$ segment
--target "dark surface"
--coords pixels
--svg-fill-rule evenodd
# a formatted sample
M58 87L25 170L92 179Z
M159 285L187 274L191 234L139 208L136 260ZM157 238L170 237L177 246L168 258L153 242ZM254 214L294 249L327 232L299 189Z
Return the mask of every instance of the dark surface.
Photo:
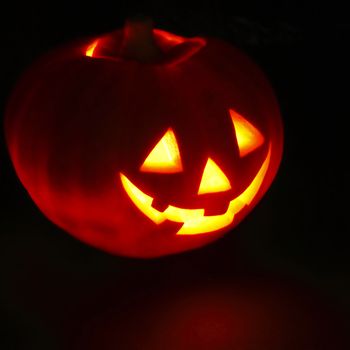
M217 294L223 305L212 304L213 309L230 309L233 299L238 305L266 304L259 292L265 290L270 299L276 298L282 315L266 312L264 321L254 323L258 316L247 316L246 339L262 325L270 322L274 328L267 331L276 334L276 328L283 330L279 346L262 339L260 348L274 349L286 342L281 349L346 349L345 328L350 309L349 248L347 237L350 233L348 217L349 177L349 134L347 123L349 116L348 77L350 26L343 9L334 4L323 9L315 5L307 9L288 4L278 7L248 3L249 11L239 12L219 4L196 7L157 3L139 6L115 2L113 7L97 2L93 5L48 2L44 7L32 3L25 8L21 5L6 8L2 13L2 40L1 109L4 110L6 101L17 79L36 57L57 45L76 38L105 32L121 26L126 16L139 12L151 15L158 27L184 35L219 36L247 51L268 75L278 97L285 126L285 152L278 176L266 196L246 220L230 234L210 246L184 254L148 261L122 258L109 255L82 244L50 223L37 209L16 177L6 151L4 140L0 135L0 320L0 349L134 349L163 348L159 344L181 338L184 331L176 318L191 319L185 308L172 320L173 311L166 312L172 304L180 299L201 300L208 306ZM192 348L209 349L256 349L258 342L248 345L229 332L224 336L217 329L236 329L228 320L214 312L215 317L209 317L205 324L215 334L209 340L198 332L187 339L197 338ZM159 308L178 337L159 328L164 337L155 339L145 335L157 333ZM248 295L246 304L237 297L237 289ZM241 315L249 312L242 306ZM197 310L191 314L195 321ZM309 309L311 299L315 305ZM291 336L296 343L287 340Z

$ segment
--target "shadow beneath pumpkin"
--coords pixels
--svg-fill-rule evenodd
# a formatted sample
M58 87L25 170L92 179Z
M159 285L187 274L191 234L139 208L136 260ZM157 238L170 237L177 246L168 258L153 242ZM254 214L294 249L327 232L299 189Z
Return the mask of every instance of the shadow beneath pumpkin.
M117 349L169 350L204 349L223 350L242 349L246 350L331 349L344 348L346 336L345 323L341 315L328 307L323 299L318 297L313 290L307 290L290 281L279 281L263 278L246 279L238 278L235 283L222 281L217 283L205 282L194 287L190 284L165 287L149 293L142 291L139 296L134 296L134 300L128 300L124 303L118 297L118 290L113 298L103 302L107 307L97 312L95 316L75 325L72 335L67 338L68 349L104 350ZM110 297L114 293L109 291Z

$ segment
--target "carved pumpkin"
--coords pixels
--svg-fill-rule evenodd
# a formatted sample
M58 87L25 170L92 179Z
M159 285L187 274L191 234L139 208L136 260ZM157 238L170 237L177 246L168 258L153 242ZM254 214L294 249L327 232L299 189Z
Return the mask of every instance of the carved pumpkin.
M14 92L8 107L5 127L8 147L16 172L34 202L48 218L80 240L111 253L137 257L154 257L183 251L202 246L216 239L234 227L252 210L271 184L280 162L282 150L282 127L277 103L271 88L260 70L242 53L225 42L209 38L185 38L152 28L148 21L128 21L125 28L95 39L74 43L59 49L44 57L29 70Z

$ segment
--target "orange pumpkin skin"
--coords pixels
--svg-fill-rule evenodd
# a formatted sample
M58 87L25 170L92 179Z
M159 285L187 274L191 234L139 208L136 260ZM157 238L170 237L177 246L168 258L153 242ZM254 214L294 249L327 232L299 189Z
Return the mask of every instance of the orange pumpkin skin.
M153 33L163 52L171 52L161 60L147 63L115 55L121 42L122 31L117 31L96 41L92 39L63 47L42 58L25 75L16 88L9 102L5 122L5 131L8 148L18 177L39 209L54 223L80 240L110 253L127 256L147 258L176 253L202 246L218 238L238 224L255 206L269 187L277 171L282 155L283 134L279 109L271 87L260 70L242 53L227 43L214 39L198 39L201 47L193 49L176 49L187 40L155 29ZM154 199L154 205L160 212L169 205L186 209L205 209L205 215L219 215L226 212L229 202L241 194L253 181L268 155L269 161L256 194L249 204L243 206L225 226L207 233L177 234L184 223L166 219L157 224L141 211L133 202L122 184L121 174L125 175L138 189ZM155 145L169 128L175 133L183 167L182 172L170 173L143 172L139 169ZM229 112L231 108L251 123L265 137L262 145L244 157L240 156L236 133ZM208 157L213 159L230 181L231 190L198 195L198 189ZM97 44L92 54L91 43Z

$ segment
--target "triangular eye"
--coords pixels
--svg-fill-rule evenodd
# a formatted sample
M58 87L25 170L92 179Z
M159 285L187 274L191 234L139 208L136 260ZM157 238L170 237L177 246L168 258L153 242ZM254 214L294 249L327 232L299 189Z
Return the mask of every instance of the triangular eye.
M175 135L172 129L170 127L164 135L151 151L142 165L140 169L143 172L170 173L174 173L181 172L183 169L178 146Z
M264 138L260 131L256 128L249 122L243 117L232 109L229 110L232 120L235 129L237 142L239 146L240 156L243 157L256 149L261 146L264 142Z
M222 192L231 189L230 183L228 179L224 173L214 161L209 157L204 169L200 185L198 192L199 195L209 193Z

